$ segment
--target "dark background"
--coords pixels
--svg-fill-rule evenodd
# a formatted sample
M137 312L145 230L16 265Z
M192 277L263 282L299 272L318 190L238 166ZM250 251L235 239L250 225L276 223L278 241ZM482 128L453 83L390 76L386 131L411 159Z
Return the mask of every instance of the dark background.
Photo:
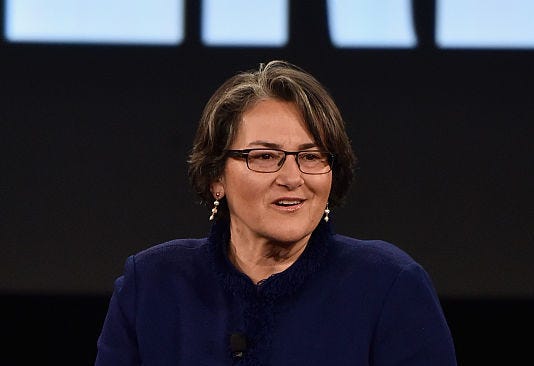
M200 206L186 182L186 160L201 109L216 87L235 72L252 68L271 59L286 59L311 72L332 92L347 122L348 131L362 166L345 206L332 209L331 218L337 232L361 238L381 238L397 244L425 267L433 279L454 336L460 365L509 364L512 359L526 361L534 324L533 155L532 150L534 111L534 50L444 50L433 47L433 7L416 0L416 24L421 46L415 49L334 49L329 40L324 3L291 0L290 44L282 48L208 48L200 45L198 2L188 1L186 41L177 47L143 47L10 44L2 40L0 52L0 246L0 306L6 338L4 356L7 365L27 364L30 359L52 364L93 364L97 340L115 277L120 275L125 257L151 245L177 237L204 236L209 229L210 208Z

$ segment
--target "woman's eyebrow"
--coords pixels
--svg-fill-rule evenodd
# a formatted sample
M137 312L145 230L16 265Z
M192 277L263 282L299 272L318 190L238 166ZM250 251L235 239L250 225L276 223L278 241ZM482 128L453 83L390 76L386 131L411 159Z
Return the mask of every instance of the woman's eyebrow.
M303 150L312 148L316 148L318 147L317 144L313 143L305 143L307 144L303 144L299 145L299 150Z
M257 141L253 141L248 144L247 143L247 147L256 146L261 146L274 149L280 149L281 147L281 145L274 143L269 142L260 140L255 140Z
M282 149L282 145L265 141L260 140L256 140L251 142L247 144L247 147L256 146L262 146L267 148L276 149ZM313 148L317 148L317 144L310 142L311 143L307 143L299 145L297 149L301 150Z

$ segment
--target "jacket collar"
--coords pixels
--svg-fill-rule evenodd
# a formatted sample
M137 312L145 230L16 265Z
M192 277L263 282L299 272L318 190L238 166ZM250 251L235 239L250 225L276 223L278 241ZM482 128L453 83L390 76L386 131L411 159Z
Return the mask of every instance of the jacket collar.
M325 261L333 234L331 224L322 220L312 234L304 251L298 259L288 268L282 272L273 275L256 285L244 274L235 268L228 258L227 251L230 236L229 221L220 218L213 224L208 239L208 246L213 267L218 278L223 287L232 293L243 297L258 296L273 299L283 296L289 296L300 288L310 276L318 272Z

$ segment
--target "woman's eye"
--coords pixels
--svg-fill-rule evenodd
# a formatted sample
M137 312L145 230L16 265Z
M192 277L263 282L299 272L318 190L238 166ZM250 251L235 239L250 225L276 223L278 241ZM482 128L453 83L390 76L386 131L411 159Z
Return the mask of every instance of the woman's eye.
M320 159L320 158L319 154L309 153L307 153L302 155L302 159L305 160L311 161Z
M258 151L250 154L250 158L257 160L271 160L276 158L275 154L272 152L260 151Z

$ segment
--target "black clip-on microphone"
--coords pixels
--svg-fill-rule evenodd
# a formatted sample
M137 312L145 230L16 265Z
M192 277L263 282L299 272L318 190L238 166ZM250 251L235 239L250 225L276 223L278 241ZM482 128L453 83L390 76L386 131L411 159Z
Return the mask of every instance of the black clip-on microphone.
M235 358L242 358L247 348L247 340L245 335L241 333L235 332L231 334L230 339L230 348L232 353L232 357Z

